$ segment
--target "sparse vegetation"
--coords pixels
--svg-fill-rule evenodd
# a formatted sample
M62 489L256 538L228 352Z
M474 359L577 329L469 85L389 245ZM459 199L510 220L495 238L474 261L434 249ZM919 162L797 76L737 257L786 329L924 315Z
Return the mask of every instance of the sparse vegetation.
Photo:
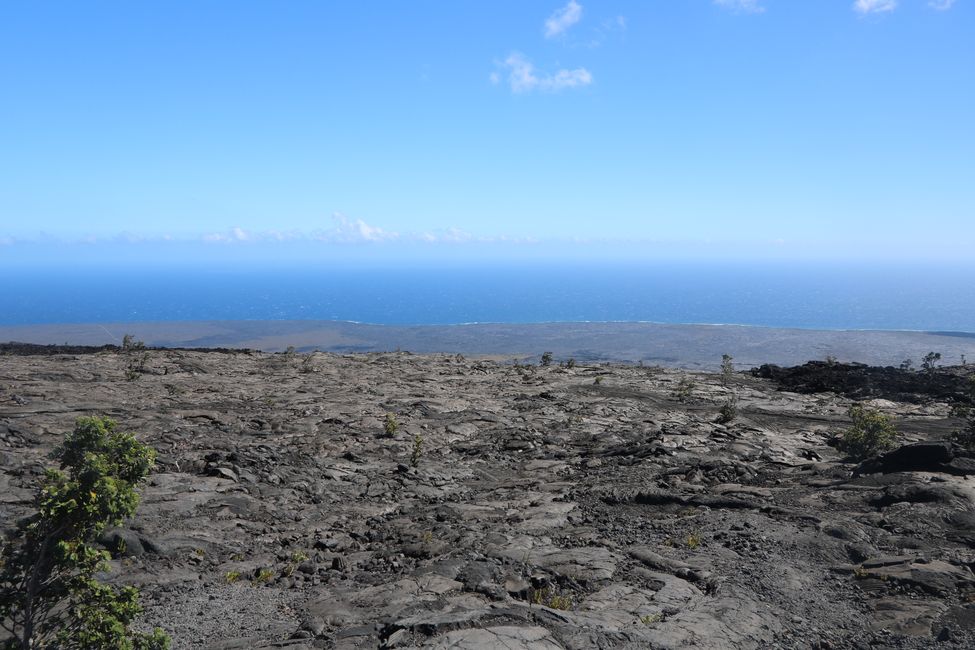
M271 569L266 567L262 567L255 572L252 582L256 584L261 584L269 582L274 576L274 571Z
M543 367L547 367L551 365L553 358L553 353L546 351L541 356L541 364Z
M417 468L421 458L424 439L421 434L416 434L414 437L412 452L411 453L410 464L413 468Z
M941 353L931 351L925 355L922 361L922 368L927 372L932 373L937 367L937 363L941 360L942 356Z
M532 594L532 603L536 605L541 605L551 609L562 610L567 610L571 609L573 602L570 596L559 593L556 589L549 587L534 590Z
M603 375L599 375L594 378L594 385L601 385L601 384L603 380Z
M118 525L133 514L140 500L135 488L144 480L154 465L155 451L139 442L130 434L117 431L115 422L101 417L79 418L74 429L52 455L60 464L60 469L47 469L37 498L38 512L20 523L13 539L0 550L0 624L11 637L4 643L6 648L28 650L47 648L81 649L86 648L157 650L169 647L169 639L159 628L148 634L131 631L130 624L141 611L136 588L117 587L100 582L96 576L107 569L108 552L95 549L95 540L109 526Z
M661 622L665 619L661 611L656 613L650 614L639 617L642 624L650 626Z
M901 362L899 368L903 371L908 372L912 371L914 363L912 359L908 358Z
M739 411L737 395L732 395L721 405L716 421L721 424L726 424L731 422L737 418Z
M898 434L890 416L873 409L866 408L859 404L850 405L848 413L852 421L852 426L844 432L840 440L840 449L849 454L854 460L861 460L892 447Z
M148 360L148 354L145 350L145 344L141 340L137 340L130 334L125 334L122 341L121 352L125 359L124 377L128 381L133 381L139 378L146 370L146 364Z
M226 582L230 584L237 582L241 576L240 571L233 570L225 573L224 577Z
M684 375L678 382L673 392L673 396L678 402L685 403L691 400L694 391L696 387L696 383Z
M721 362L721 377L722 385L727 386L734 374L733 357L727 354L723 354Z
M399 423L394 415L390 413L387 413L384 422L384 434L388 437L394 437L398 431L399 427Z
M135 339L133 335L129 334L124 334L121 348L123 352L131 352L140 351L145 349L145 345L143 341Z

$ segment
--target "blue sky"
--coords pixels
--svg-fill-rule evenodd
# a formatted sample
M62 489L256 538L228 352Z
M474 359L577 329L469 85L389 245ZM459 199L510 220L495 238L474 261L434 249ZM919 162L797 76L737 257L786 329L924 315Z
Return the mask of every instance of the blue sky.
M769 0L369 2L235 2L6 2L0 8L0 259L16 262L108 255L124 259L224 256L228 259L330 257L345 260L402 255L463 259L473 256L779 257L969 259L975 233L975 0Z

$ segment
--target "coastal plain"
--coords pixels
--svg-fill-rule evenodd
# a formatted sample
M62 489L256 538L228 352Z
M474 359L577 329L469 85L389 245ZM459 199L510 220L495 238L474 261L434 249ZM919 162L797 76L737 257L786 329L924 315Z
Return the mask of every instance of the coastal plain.
M762 364L797 365L811 359L831 358L877 365L898 365L910 358L917 368L927 352L941 353L943 363L952 364L975 358L975 334L963 332L789 329L731 325L710 325L619 322L488 323L444 325L381 325L338 321L241 320L235 321L193 321L50 324L0 326L0 340L39 344L101 345L120 344L126 333L150 346L198 348L247 348L278 353L292 347L301 353L314 350L336 353L406 351L417 353L450 353L536 361L545 350L560 358L594 362L607 361L702 369L718 369L722 355L732 355L737 368L748 368Z

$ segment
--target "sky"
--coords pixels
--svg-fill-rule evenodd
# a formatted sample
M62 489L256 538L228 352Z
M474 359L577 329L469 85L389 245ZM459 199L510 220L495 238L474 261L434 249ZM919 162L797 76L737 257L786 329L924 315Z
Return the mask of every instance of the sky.
M327 258L345 262L406 257L458 260L499 257L682 258L971 259L975 226L975 0L799 0L515 1L153 2L4 2L0 10L0 264L49 263L66 259L174 260L220 258L235 261Z

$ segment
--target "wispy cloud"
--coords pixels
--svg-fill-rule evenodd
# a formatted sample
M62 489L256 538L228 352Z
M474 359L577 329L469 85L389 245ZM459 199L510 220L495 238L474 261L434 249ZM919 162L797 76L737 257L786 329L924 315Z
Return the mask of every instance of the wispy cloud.
M540 73L531 62L520 53L514 52L509 55L501 65L507 72L507 79L512 92L521 93L537 90L556 92L561 90L586 86L593 82L593 75L586 68L566 69L561 69L552 74ZM491 75L492 82L500 83L500 75L496 72Z
M745 13L763 13L765 9L758 0L714 0L714 4L731 10L736 12Z
M941 11L945 11L951 8L955 4L955 0L931 0L928 2L928 6L936 10Z
M874 13L880 13L893 11L897 6L897 0L855 0L853 7L856 12L862 15Z
M220 232L208 233L202 236L203 241L210 243L218 243L241 242L251 241L255 239L255 234L238 227L235 227L226 232Z
M553 38L566 32L567 30L580 21L582 14L582 6L574 0L570 0L565 6L555 11L544 23L544 32L546 38Z

